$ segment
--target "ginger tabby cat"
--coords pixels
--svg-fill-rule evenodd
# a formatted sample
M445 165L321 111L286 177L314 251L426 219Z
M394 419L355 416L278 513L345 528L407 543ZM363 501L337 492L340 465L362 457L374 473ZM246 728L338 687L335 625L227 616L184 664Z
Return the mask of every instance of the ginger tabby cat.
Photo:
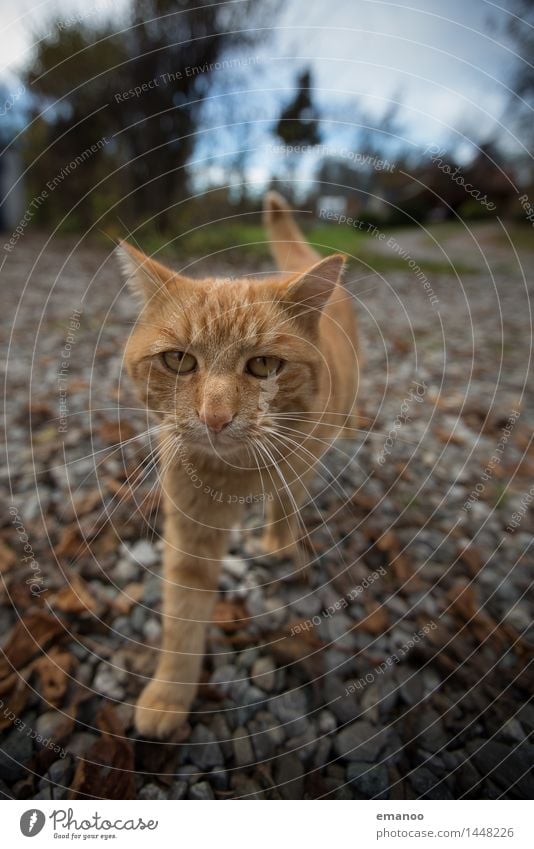
M355 423L354 409L359 375L356 326L351 297L339 282L345 260L339 253L321 260L304 239L284 200L276 193L268 193L264 217L280 274L256 279L191 279L172 271L123 241L116 250L129 284L142 303L139 319L124 351L126 367L145 406L159 418L160 426L160 464L164 510L162 640L155 676L141 694L136 709L136 727L141 734L166 741L181 732L196 693L205 647L205 636L217 595L220 564L226 553L229 535L249 501L263 501L266 513L262 550L274 556L293 556L301 566L304 562L298 507L305 500L315 464L336 436L348 432Z

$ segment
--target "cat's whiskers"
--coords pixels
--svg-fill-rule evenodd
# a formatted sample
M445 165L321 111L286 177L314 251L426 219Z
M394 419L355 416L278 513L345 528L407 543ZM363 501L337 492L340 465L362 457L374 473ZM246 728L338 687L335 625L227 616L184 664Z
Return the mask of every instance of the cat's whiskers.
M361 468L359 463L356 458L356 454L350 454L343 450L338 444L339 437L334 437L330 439L326 439L313 435L313 431L310 433L304 432L296 428L292 428L277 423L274 431L277 435L281 432L286 432L296 438L300 437L303 442L311 440L325 446L325 452L332 449L341 454L348 459L354 462Z
M83 532L78 523L83 540L71 560L71 566L75 565L86 548L91 549L87 541L95 531L100 530L101 523L107 524L126 499L134 493L157 467L158 456L161 445L158 444L140 461L114 494L109 503L104 505L102 509L94 520L90 528ZM150 494L150 489L139 506L136 501L136 510L140 509ZM163 445L174 438L172 434L166 436ZM69 485L69 494L72 501L76 491L72 491ZM132 480L137 474L136 478L132 485ZM147 463L146 469L142 467Z
M304 483L299 475L299 479L308 497L308 502L315 510L320 520L320 527L325 527L330 537L333 544L333 548L336 550L340 557L341 562L344 568L346 566L342 552L338 548L338 542L334 537L328 523L324 518L322 513L316 503L316 500ZM333 476L333 482L338 483L344 500L348 498L337 478ZM312 541L306 529L306 538L311 548L316 553ZM330 482L320 475L318 476L328 485ZM310 468L314 468L315 464L311 464ZM329 470L327 470L330 476L332 476ZM286 457L284 461L288 462ZM289 464L293 471L293 467ZM302 524L304 524L302 519Z
M298 458L308 463L308 469L315 468L317 464L326 472L327 478L319 473L319 477L323 480L326 485L338 484L340 488L340 495L345 499L348 497L338 480L332 473L319 457L314 454L302 444L286 434L280 434L272 431L271 436L279 441L293 453L298 457L298 451L302 451L312 459L308 462L306 458Z
M46 472L62 469L91 458L99 454L106 452L112 454L129 444L137 440L157 434L163 428L169 427L172 425L156 424L141 433L120 441L109 446L104 447L81 457L78 457L55 466L47 466L45 469ZM109 458L107 456L104 460Z
M264 437L264 441L258 443L260 448L271 461L276 471L279 476L290 503L293 510L293 515L303 534L302 538L308 540L308 533L300 514L298 506L289 484L285 478L279 464L273 456L271 448L275 448L275 446L269 446L264 443L269 441ZM292 516L286 518L286 520L290 520ZM298 474L295 478L298 479ZM292 471L296 474L294 470Z
M308 419L304 419L299 417L287 415L283 417L285 421L292 421L302 423L334 428L338 427L345 432L350 431L351 433L369 435L374 434L387 438L390 434L374 428L367 429L354 427L344 424L337 424L326 421L320 421L314 422ZM421 444L397 436L395 440L418 448ZM276 418L281 417L277 413ZM328 415L334 415L329 412ZM343 438L338 436L334 438ZM347 420L350 417L346 416Z

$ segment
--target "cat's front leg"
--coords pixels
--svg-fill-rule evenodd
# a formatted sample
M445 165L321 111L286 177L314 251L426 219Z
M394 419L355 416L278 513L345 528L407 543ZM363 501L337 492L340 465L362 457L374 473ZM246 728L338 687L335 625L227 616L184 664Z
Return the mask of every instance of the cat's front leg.
M224 554L226 534L215 529L203 528L203 535L191 534L187 544L172 518L166 520L166 542L162 581L162 643L153 680L143 690L136 706L135 722L138 732L145 736L160 739L173 739L183 728L196 693L205 647L206 630L211 621L213 608L216 601L220 560Z

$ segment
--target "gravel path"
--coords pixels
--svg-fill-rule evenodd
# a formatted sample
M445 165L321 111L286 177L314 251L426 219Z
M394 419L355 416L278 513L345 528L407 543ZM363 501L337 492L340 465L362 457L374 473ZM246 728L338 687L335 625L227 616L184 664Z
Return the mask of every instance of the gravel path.
M26 235L2 267L2 335L8 344L6 398L7 459L0 470L3 495L0 546L0 730L0 798L338 798L533 798L533 662L532 536L534 529L533 396L529 391L532 283L522 275L534 258L523 233L518 257L496 224L469 232L447 230L440 245L409 231L394 234L407 266L382 276L355 262L348 277L359 302L367 362L361 388L362 433L331 448L303 512L316 560L304 578L289 562L274 566L255 557L237 536L225 565L189 737L174 745L137 740L132 725L133 703L152 667L160 633L158 489L146 457L152 445L147 437L115 446L149 427L121 372L121 350L136 312L120 284L113 260L98 243ZM424 258L442 262L447 255L462 268L424 273ZM133 490L125 480L139 465L146 478ZM262 517L257 507L246 519L252 538Z

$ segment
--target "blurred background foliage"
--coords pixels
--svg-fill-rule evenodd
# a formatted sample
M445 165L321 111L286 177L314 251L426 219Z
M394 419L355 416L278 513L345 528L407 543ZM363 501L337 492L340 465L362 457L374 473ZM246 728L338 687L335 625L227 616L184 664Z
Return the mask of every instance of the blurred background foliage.
M401 89L386 93L382 110L372 110L346 86L335 96L319 97L322 83L309 62L294 59L293 90L278 89L269 57L277 55L276 21L281 9L280 0L252 0L214 5L203 0L131 0L119 17L87 16L67 22L58 17L33 30L31 56L17 71L25 94L0 114L0 140L3 146L4 195L10 154L17 156L17 185L23 186L25 205L51 185L46 201L32 211L32 226L123 235L132 229L149 247L172 239L177 252L210 253L238 243L251 253L265 253L263 232L256 217L265 187L276 187L305 211L327 208L385 227L496 215L521 219L524 213L518 202L518 190L534 195L528 147L534 136L531 105L534 88L533 50L532 3L512 0L506 22L487 23L509 47L508 98L502 117L518 142L494 131L482 139L459 123L440 150L439 157L494 203L494 211L472 197L437 164L407 125ZM310 218L317 244L353 252L361 233ZM10 87L5 83L0 93L7 106ZM462 151L462 139L470 136L470 152ZM14 223L4 214L4 230L13 229Z

